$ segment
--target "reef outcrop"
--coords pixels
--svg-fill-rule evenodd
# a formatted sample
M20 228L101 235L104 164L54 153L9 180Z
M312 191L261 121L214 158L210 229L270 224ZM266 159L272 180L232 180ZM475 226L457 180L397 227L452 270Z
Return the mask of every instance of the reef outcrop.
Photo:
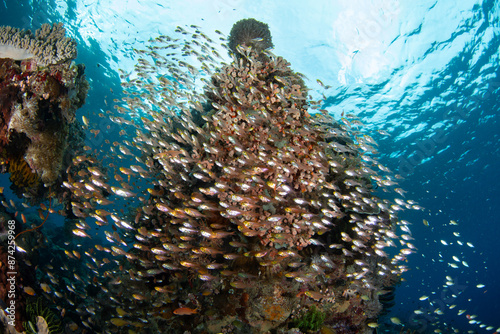
M129 115L136 110L147 111L147 117L141 117L143 131L136 130L135 146L120 151L139 150L143 167L131 166L148 184L147 194L135 212L135 224L128 223L132 218L112 218L124 235L113 237L117 245L131 239L133 247L111 247L113 253L127 259L122 272L115 271L115 279L120 285L106 287L119 308L126 310L127 316L116 315L110 321L117 326L131 325L142 313L150 315L147 326L173 331L263 333L272 330L283 333L297 325L304 332L322 328L339 333L367 333L382 307L378 297L384 287L394 285L403 269L383 250L394 244L391 240L397 217L389 202L376 196L372 182L385 179L374 171L376 162L362 151L371 149L362 136L355 136L347 119L338 124L317 102L309 101L307 88L302 75L293 71L288 61L270 52L271 40L267 25L250 20L237 23L231 32L230 45L233 61L213 70L201 96L194 95L193 74L197 72L192 65L177 60L156 62L140 59L136 75L142 79L124 84ZM171 41L186 55L200 53L192 47L201 44L162 36L155 41L172 50ZM124 188L110 187L116 195L129 198L140 191L122 184ZM158 59L160 47L150 47L152 59ZM206 72L215 67L208 60L200 66ZM83 211L96 217L100 209L87 208ZM193 39L205 36L199 31L194 31ZM74 233L86 237L84 228ZM190 35L182 28L177 29L182 35ZM93 182L84 176L80 183Z
M34 35L30 32L8 27L0 27L0 157L5 165L10 166L9 171L14 173L14 165L22 158L29 166L30 172L35 173L45 186L53 185L60 176L64 157L70 136L70 125L75 119L76 110L84 104L88 89L88 83L85 78L83 65L76 65L71 62L76 56L76 42L65 36L65 31L61 24L52 25L43 25ZM27 170L25 179L16 177L14 183L23 188L32 188L37 183Z
M71 239L49 249L53 261L43 266L40 283L56 292L43 292L50 302L71 314L71 322L63 318L65 325L93 332L244 333L370 333L389 295L383 298L407 268L399 263L414 250L397 246L397 211L412 205L401 200L397 205L378 195L396 183L389 171L376 160L373 139L358 129L359 123L351 114L336 121L319 101L311 101L304 76L294 71L288 61L270 52L272 42L268 26L253 19L237 23L231 33L231 46L217 44L196 26L177 27L175 37L162 35L150 40L145 50L136 50L139 58L133 74L121 73L124 92L110 119L120 126L120 137L103 149L117 154L104 168L92 153L83 153L74 158L63 186L67 198L72 198L66 209L72 216ZM93 224L104 229L105 240L100 241ZM230 61L220 55L221 47L229 51Z

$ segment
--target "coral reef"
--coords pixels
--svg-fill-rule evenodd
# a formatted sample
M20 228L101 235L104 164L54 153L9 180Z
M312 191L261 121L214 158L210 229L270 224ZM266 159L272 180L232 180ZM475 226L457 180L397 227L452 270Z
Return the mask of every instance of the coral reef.
M58 64L70 61L76 58L77 54L76 42L72 39L65 36L65 30L61 22L53 25L45 24L33 34L30 30L24 30L7 26L0 26L0 58L8 58L18 60L35 59L38 66L46 66L52 64Z
M376 160L371 138L360 131L352 114L337 121L321 105L321 101L311 101L302 75L293 71L287 61L267 50L272 43L266 24L244 20L232 32L232 63L219 63L213 58L220 56L212 40L195 26L176 28L176 38L163 35L151 40L146 50L136 50L140 58L132 74L122 73L125 105L117 105L111 120L120 126L120 134L135 133L109 145L109 151L116 152L118 157L104 167L98 165L97 153L86 153L73 157L64 182L65 212L71 222L72 238L63 239L39 253L51 254L49 263L39 264L39 278L48 300L67 312L65 324L93 332L244 333L296 333L320 330L324 333L370 333L369 326L383 309L382 303L391 298L380 296L397 282L406 268L399 263L412 249L403 249L393 258L386 253L386 247L396 247L397 210L411 206L402 201L398 206L376 195L395 183L385 168ZM30 125L28 131L18 133L30 145ZM21 113L30 102L22 100L16 112ZM94 230L94 224L103 229L104 241Z
M8 59L9 54L2 54L0 60L0 95L2 99L0 103L0 149L8 152L2 155L9 161L18 159L20 152L32 171L38 174L45 186L53 185L60 176L63 165L63 159L70 136L69 125L74 121L76 110L84 104L89 84L85 79L83 65L75 65L70 62L76 55L76 45L74 41L64 36L64 30L61 25L48 26L44 25L34 37L28 32L20 31L14 28L4 27L0 30L3 44L26 48L30 52L34 52L36 57L22 60ZM30 36L36 40L27 41Z
M169 328L176 333L185 330L219 332L237 324L241 332L265 332L298 324L308 330L318 330L322 323L340 333L369 331L367 324L382 310L377 293L384 287L393 285L404 268L382 250L393 244L393 226L398 220L390 202L376 197L372 182L382 185L384 178L373 171L377 162L362 151L373 152L364 137L353 135L349 121L340 124L306 97L308 90L300 74L294 72L286 60L273 54L265 47L244 43L248 35L251 41L270 40L270 36L261 36L266 25L260 24L255 36L240 29L249 22L243 21L233 32L234 61L215 70L205 88L204 96L193 96L190 84L194 70L186 64L183 72L167 61L153 65L141 58L137 71L143 79L134 81L126 95L130 115L137 109L147 111L149 116L140 118L148 134L137 130L133 150L140 150L136 157L147 170L140 167L120 168L121 172L147 180L149 197L142 199L133 219L110 216L123 233L109 237L116 242L110 252L127 259L121 271L115 271L114 278L120 285L106 286L105 290L112 295L115 306L124 310L110 319L104 314L102 319L119 327L132 324L135 319L147 312L149 328ZM77 213L97 219L98 225L110 223L101 210L81 204ZM128 198L138 193L128 184L121 183L121 187L101 185L100 189L110 189L115 195ZM100 180L105 173L89 167L90 174L77 183L85 184ZM84 199L100 191L67 185ZM73 233L80 236L88 236L83 225ZM181 46L184 53L189 55L191 45L187 43ZM168 43L172 38L162 37L156 40ZM164 68L171 70L166 75L157 74ZM124 154L132 154L127 148L119 147ZM211 66L204 63L202 67L208 72ZM133 243L133 248L121 247L129 243ZM183 28L178 28L179 33L188 34ZM154 77L148 78L146 73L154 73ZM303 309L315 310L304 314Z
M38 249L45 244L44 235L38 230L47 220L49 212L56 212L49 206L45 215L41 209L38 213L44 222L36 224L38 218L29 216L24 210L31 207L26 202L39 204L42 209L44 199L55 197L59 200L64 200L64 194L56 184L64 180L66 170L75 152L68 152L68 147L74 148L76 142L82 144L80 130L74 126L76 110L82 106L87 95L88 83L85 79L83 65L75 65L70 61L76 57L76 46L75 41L66 37L61 24L51 26L45 25L33 35L28 31L7 27L0 28L0 173L10 173L11 188L20 198L24 198L23 208L17 207L13 200L1 201L4 212L0 218L0 228L6 228L8 220L15 222L15 230L11 230L12 234L6 235L11 243L8 249L3 242L0 246L0 278L5 282L9 274L6 266L8 253L16 258L15 265L9 271L17 273L14 282L16 294L8 297L6 287L2 284L0 290L0 299L14 301L16 306L15 321L16 331L23 331L23 321L34 331L43 332L42 328L48 326L47 333L57 327L42 317L26 314L35 309L26 308L26 297L43 291L35 284L35 271L30 265L39 262ZM11 246L16 235L15 248ZM9 214L10 209L16 214ZM0 231L2 239L4 234Z

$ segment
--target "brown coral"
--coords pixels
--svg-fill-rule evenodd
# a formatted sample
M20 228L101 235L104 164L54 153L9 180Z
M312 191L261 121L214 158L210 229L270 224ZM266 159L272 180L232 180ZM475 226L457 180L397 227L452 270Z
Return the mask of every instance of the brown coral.
M231 30L228 40L228 47L232 50L234 54L238 54L237 47L239 45L253 48L259 52L273 47L272 38L268 25L254 19L242 19L234 24Z

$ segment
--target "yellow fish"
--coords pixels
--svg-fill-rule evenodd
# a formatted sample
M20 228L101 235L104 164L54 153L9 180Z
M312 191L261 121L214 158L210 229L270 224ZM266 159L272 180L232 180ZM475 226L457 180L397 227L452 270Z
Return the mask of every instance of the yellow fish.
M52 292L51 291L50 286L45 283L41 283L40 285L44 292L48 293Z
M128 313L126 311L119 307L116 308L118 314L122 317L126 315L128 315Z
M114 323L114 325L119 327L124 326L129 324L129 322L123 319L119 318L113 318L110 320L113 325Z
M82 116L82 120L86 127L90 126L89 125L89 122L86 116Z

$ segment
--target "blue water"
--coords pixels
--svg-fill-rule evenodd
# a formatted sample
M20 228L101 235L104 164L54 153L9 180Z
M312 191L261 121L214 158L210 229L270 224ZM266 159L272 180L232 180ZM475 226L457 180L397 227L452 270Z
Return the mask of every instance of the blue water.
M218 29L227 34L233 23L242 18L253 17L269 24L275 46L274 52L291 62L292 68L308 76L313 98L326 98L324 107L338 118L342 112L356 114L365 125L364 130L378 142L381 162L402 177L400 187L407 191L406 196L424 207L424 211L402 212L401 218L412 222L413 242L420 252L409 257L407 265L413 269L403 275L405 280L397 290L396 303L388 317L396 317L419 332L431 332L431 323L438 322L445 333L448 325L463 331L492 332L469 322L466 315L477 315L476 321L500 328L500 288L497 283L500 272L497 247L500 234L500 220L496 211L500 202L500 164L499 87L500 9L497 1L423 1L402 3L389 0L367 1L315 1L313 5L303 1L226 0L214 1L137 1L27 1L3 0L0 4L0 24L35 30L47 22L63 22L69 35L78 41L78 63L84 63L91 88L86 104L78 111L78 116L86 115L104 135L88 138L88 145L99 147L106 137L119 131L112 122L92 115L109 109L113 99L121 98L118 68L131 70L134 62L131 50L158 34L170 34L177 25L195 24L208 33ZM451 276L456 284L445 289L445 276ZM415 315L414 309L430 311L432 315ZM316 78L332 88L324 90L317 84ZM467 262L469 268L455 261L452 255ZM422 295L430 296L427 301L419 301ZM458 268L452 268L447 263L458 263ZM385 130L389 135L382 135L376 130ZM422 223L423 218L429 222L429 228ZM439 307L443 315L433 313ZM477 288L476 284L484 284L486 288ZM458 310L467 310L458 317ZM459 225L449 225L454 219Z

